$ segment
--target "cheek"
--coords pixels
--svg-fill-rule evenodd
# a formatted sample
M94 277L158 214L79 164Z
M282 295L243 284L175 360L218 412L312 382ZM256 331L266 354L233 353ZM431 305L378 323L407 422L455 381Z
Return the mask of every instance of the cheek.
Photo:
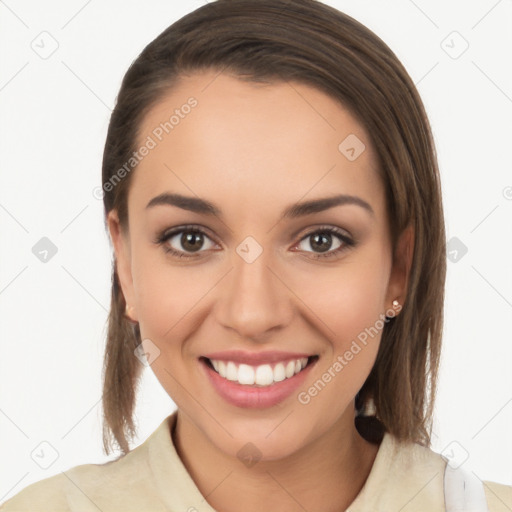
M379 346L383 324L380 316L384 310L382 308L382 294L370 273L352 274L340 279L339 284L330 283L331 293L326 295L328 299L321 299L317 289L316 299L311 306L315 310L322 311L321 319L329 328L329 333L325 332L330 342L321 367L321 372L330 374L325 376L325 380L334 384L329 384L330 391L325 394L324 399L337 403L341 387L345 396L350 397L354 395L364 382L373 365Z
M319 361L318 370L314 379L301 390L302 394L297 396L298 402L302 405L314 416L323 417L322 422L334 421L340 413L349 403L363 384L371 370L378 352L385 318L385 300L390 268L384 247L372 245L342 261L336 269L318 271L308 278L299 273L294 285L305 301L307 308L314 312L316 317L315 324L328 341Z
M382 276L388 270L382 261L371 266L348 265L337 273L333 273L328 277L315 279L315 286L310 286L308 293L308 306L314 311L320 312L316 326L324 325L322 329L329 342L320 360L315 378L309 381L297 394L297 401L312 418L312 432L337 420L342 411L347 407L364 383L375 361L379 348L385 316L385 288Z
M191 322L197 323L197 315L201 308L202 301L218 280L206 266L182 266L166 261L166 256L153 249L139 252L133 255L133 271L137 310L142 336L153 340L161 346L164 340L180 339L193 329ZM163 350L172 350L174 345L168 343L160 347Z
M141 254L139 259L134 259L134 283L136 283L137 310L141 336L145 351L155 355L151 363L152 371L176 404L186 411L190 400L189 396L183 391L185 382L189 382L191 377L188 366L184 362L184 348L188 346L185 341L196 331L201 322L198 318L202 313L203 302L207 293L218 280L196 268L172 265L154 254L147 254L147 259L143 259Z
M347 342L357 337L362 331L375 325L381 314L385 312L386 285L389 274L389 269L385 261L376 259L372 261L359 258L355 262L355 256L353 260L341 263L339 268L324 269L308 274L298 274L293 281L293 288L303 300L306 307L316 314L318 325L323 324L326 336L331 339L335 350L341 349Z

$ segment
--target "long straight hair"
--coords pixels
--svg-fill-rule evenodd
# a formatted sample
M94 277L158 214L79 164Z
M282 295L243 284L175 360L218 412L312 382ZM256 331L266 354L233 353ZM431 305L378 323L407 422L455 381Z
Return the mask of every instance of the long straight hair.
M249 82L294 81L315 87L341 103L366 128L378 158L378 171L384 185L394 255L398 237L410 223L414 229L414 246L405 303L399 315L386 323L374 366L357 396L360 407L372 400L383 429L402 441L410 441L429 446L441 346L446 265L445 233L437 159L429 122L415 85L394 53L378 36L353 18L316 0L219 0L201 7L173 23L144 49L125 74L110 121L104 150L102 172L105 218L112 209L117 209L122 229L128 229L127 196L135 167L120 179L120 170L130 159L137 146L137 135L144 117L178 81L181 74L207 70L225 71ZM125 305L114 258L112 262L112 288L103 371L103 441L105 453L110 453L114 440L124 454L130 451L129 443L136 434L133 416L137 386L143 367L133 352L141 342L140 331L124 317Z

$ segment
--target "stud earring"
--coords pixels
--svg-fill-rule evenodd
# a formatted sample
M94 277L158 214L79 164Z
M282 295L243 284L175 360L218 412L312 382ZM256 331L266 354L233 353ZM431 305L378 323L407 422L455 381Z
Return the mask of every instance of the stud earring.
M392 308L388 309L386 313L386 320L388 321L393 318L397 316L399 312L402 308L398 300L396 299L392 301Z

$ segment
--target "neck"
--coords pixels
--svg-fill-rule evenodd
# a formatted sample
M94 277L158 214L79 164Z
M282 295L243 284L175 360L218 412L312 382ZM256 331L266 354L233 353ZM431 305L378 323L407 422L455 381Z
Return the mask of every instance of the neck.
M180 458L203 496L214 509L220 512L238 512L242 507L245 512L259 512L263 510L279 510L283 512L340 512L349 507L359 493L367 478L373 465L379 446L368 442L361 437L354 426L354 407L345 411L338 421L322 436L306 446L284 458L268 461L262 460L247 468L236 458L229 456L213 445L189 419L179 411L173 434L173 440Z

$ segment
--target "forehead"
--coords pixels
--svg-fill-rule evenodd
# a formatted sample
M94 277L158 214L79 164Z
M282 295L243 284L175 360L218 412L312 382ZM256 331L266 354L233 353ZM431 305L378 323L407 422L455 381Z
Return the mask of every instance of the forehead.
M130 194L137 200L148 199L164 191L176 191L208 198L215 192L235 192L240 204L256 206L255 197L261 198L258 205L298 201L306 195L316 197L341 193L363 196L378 209L383 206L383 187L378 177L376 156L366 130L340 103L313 87L295 82L280 82L264 84L243 81L233 76L209 71L186 76L147 113L140 127L137 147L152 146L139 163L132 179Z

